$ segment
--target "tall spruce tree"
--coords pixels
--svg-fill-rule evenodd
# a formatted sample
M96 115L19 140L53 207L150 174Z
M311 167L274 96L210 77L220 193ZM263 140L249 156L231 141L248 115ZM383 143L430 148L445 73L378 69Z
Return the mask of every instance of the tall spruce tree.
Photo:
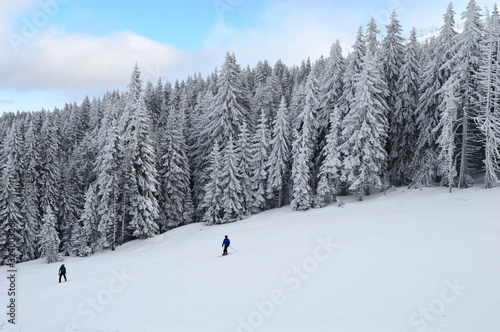
M23 219L21 213L21 184L19 176L20 172L20 145L19 138L16 134L16 130L17 124L15 123L8 131L3 143L2 154L6 159L2 167L2 176L0 186L0 210L1 230L0 235L1 263L6 264L13 265L21 260L21 253L27 244L22 237L22 231Z
M449 79L454 79L458 81L452 84L458 87L459 104L457 121L461 124L457 129L457 137L460 147L459 153L460 159L458 171L458 186L461 188L471 186L473 180L470 175L473 170L478 168L478 165L474 165L474 160L481 158L482 151L477 142L480 138L480 133L473 119L478 115L478 101L477 101L479 60L481 56L480 45L482 41L483 28L483 24L481 20L481 10L474 0L470 0L466 9L462 15L464 22L464 28L462 33L458 35L455 47L456 51L452 59L448 61L452 63L448 67L452 68L452 74Z
M412 184L411 186L416 187L429 184L437 179L438 167L437 157L438 153L437 137L440 133L434 130L440 121L438 108L441 103L443 98L438 92L451 75L452 64L449 60L452 58L455 51L456 36L453 6L450 2L444 15L444 23L436 40L432 45L432 54L431 58L424 66L422 71L420 89L420 95L416 111L416 122L418 135L415 152L412 164L414 172Z
M254 196L253 202L250 213L254 214L259 212L266 208L266 196L268 176L268 162L270 150L270 132L267 124L268 122L265 110L262 110L252 142L252 150L253 158L252 162L253 166L252 179L252 184Z
M161 230L165 231L192 221L190 220L184 220L186 209L192 210L193 206L186 206L186 202L191 202L190 173L186 152L187 148L184 135L184 121L181 120L185 113L181 110L172 109L170 113L164 133L164 138L161 150L162 156L160 160L160 167L159 171L162 197L160 203L165 219L161 221Z
M440 132L437 142L439 146L439 153L438 157L439 165L439 172L438 174L442 176L442 184L449 187L449 192L452 193L452 188L455 183L455 178L457 174L456 167L456 152L455 135L457 124L457 116L459 100L458 93L457 80L450 79L445 83L440 91L444 98L440 106L442 110L439 123L435 130L436 132Z
M38 257L38 251L37 234L39 234L40 226L39 193L39 187L38 185L40 180L39 175L41 161L39 157L37 136L35 130L34 119L30 119L25 135L24 153L22 159L22 167L21 172L22 188L21 211L24 221L21 232L24 245L21 249L21 261L28 261Z
M314 154L317 147L317 141L319 124L317 118L317 113L319 105L318 96L319 90L317 80L313 71L311 71L306 82L304 90L304 104L303 109L299 116L301 125L296 137L293 159L292 171L293 193L291 204L293 210L306 210L312 207L312 201L314 194L316 183L316 176L314 168L311 166L315 156Z
M405 47L404 54L404 61L400 69L399 78L397 84L397 92L395 106L392 119L392 131L389 138L391 147L389 158L389 165L391 165L389 179L397 184L409 184L413 173L411 167L417 135L415 119L415 112L419 96L419 84L420 66L418 57L419 47L416 37L416 30L412 29L409 41Z
M337 106L331 114L329 122L330 122L330 130L326 138L326 144L322 152L324 157L319 176L319 181L317 193L316 206L321 207L325 206L335 200L338 192L338 188L341 176L342 168L342 153L341 149L342 137L342 119L340 110Z
M129 207L128 213L130 218L128 228L131 232L133 237L140 238L147 238L157 234L159 229L156 220L159 214L159 208L156 195L158 184L158 177L154 147L150 130L150 121L144 100L142 89L142 82L140 78L140 72L136 64L132 76L127 97L125 110L123 116L128 117L121 122L126 124L123 134L122 141L124 145L125 161L125 172L128 186L127 203Z
M481 132L483 133L481 142L484 147L484 184L485 188L491 188L495 186L500 182L497 174L500 173L500 91L499 93L500 81L500 19L497 5L495 4L487 21L484 38L481 45L481 53L480 65L478 73L479 87L479 113L475 119Z
M39 244L41 252L41 256L46 258L47 263L51 263L56 262L60 260L59 250L60 240L57 233L55 226L56 222L57 222L55 214L53 212L50 204L45 205L45 211L43 215L42 222L42 226L39 239Z
M207 225L222 224L222 211L221 200L222 196L221 179L221 155L218 144L215 142L210 157L210 162L208 170L209 180L206 184L204 189L207 194L203 197L203 201L200 204L204 214L202 219Z
M100 128L98 141L99 151L95 160L95 173L97 174L96 185L96 199L99 203L97 208L98 214L98 222L101 232L99 235L99 247L104 248L111 246L112 250L116 247L120 216L119 204L120 196L119 178L120 164L123 159L120 139L118 131L118 106L112 100L108 100L106 105L107 111Z
M343 128L342 135L346 138L341 147L344 156L345 154L343 177L349 186L349 190L357 194L360 201L364 195L369 194L371 185L377 188L383 187L383 175L387 161L387 153L385 149L388 127L386 98L388 93L387 86L376 63L376 58L368 52L364 59L361 73L356 80L355 98L352 103L353 107L343 120Z
M390 18L390 22L386 27L387 33L382 43L382 49L383 69L385 74L385 78L388 90L388 94L386 98L388 109L389 137L386 148L389 155L399 147L394 145L399 142L400 134L406 129L398 127L405 124L398 122L398 117L401 113L396 107L397 99L399 92L398 81L400 77L400 71L404 61L404 39L401 34L402 29L395 10L393 10ZM393 173L393 166L391 162L388 166L388 173Z
M276 206L280 207L286 202L283 197L287 186L289 174L291 157L290 152L290 142L291 138L290 127L287 116L287 110L285 97L283 96L281 100L278 112L273 122L273 130L270 145L270 149L271 149L268 161L268 179L267 190L269 199L277 198Z
M227 223L239 220L245 217L244 211L243 200L241 194L242 190L241 185L241 175L240 170L238 167L238 160L233 138L229 137L228 143L222 153L221 157L222 159L220 175L220 183L222 191L221 196L222 219L221 223Z

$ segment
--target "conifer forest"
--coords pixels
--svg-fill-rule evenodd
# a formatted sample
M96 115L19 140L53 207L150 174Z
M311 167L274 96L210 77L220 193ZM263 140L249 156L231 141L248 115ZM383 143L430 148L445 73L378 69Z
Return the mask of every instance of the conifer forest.
M234 222L263 211L288 205L294 210L301 211L340 203L339 196L351 195L361 200L372 192L399 186L411 188L439 185L450 191L473 186L473 174L481 174L485 190L499 184L500 166L500 15L496 6L487 12L472 0L461 15L464 24L458 30L453 5L443 8L442 27L433 37L419 39L414 28L406 37L395 11L386 26L379 27L374 19L359 28L353 46L348 50L342 48L339 41L333 42L329 54L314 60L305 59L298 65L289 66L280 61L272 64L263 59L253 67L241 67L234 53L228 52L218 68L204 78L199 73L177 81L142 82L139 63L133 68L127 91L110 91L103 96L87 97L80 103L72 102L61 108L3 114L0 119L0 232L1 263L6 265L10 254L17 263L43 257L50 263L65 255L86 256L137 238L143 239L195 221L210 225Z

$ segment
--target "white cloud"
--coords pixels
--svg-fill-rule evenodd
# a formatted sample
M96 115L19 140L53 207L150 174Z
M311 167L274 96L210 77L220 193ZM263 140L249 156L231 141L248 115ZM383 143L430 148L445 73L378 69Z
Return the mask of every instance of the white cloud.
M164 75L181 66L186 65L188 57L180 51L130 32L122 32L106 37L97 37L77 35L66 35L52 30L43 32L25 45L20 46L19 52L2 52L8 58L0 64L0 72L8 74L0 76L0 86L24 88L80 88L101 86L110 88L128 81L134 65L137 61L144 75L153 77L157 79L160 75Z

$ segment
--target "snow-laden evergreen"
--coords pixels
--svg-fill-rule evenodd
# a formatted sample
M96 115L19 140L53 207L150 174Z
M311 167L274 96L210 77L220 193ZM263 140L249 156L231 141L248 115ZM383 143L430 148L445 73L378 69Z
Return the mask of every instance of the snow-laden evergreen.
M440 107L442 111L440 117L440 121L438 125L435 129L436 132L440 132L437 142L439 146L439 153L438 157L439 165L439 175L443 177L442 182L443 184L448 186L451 193L457 173L456 168L456 148L455 139L457 124L457 118L459 98L457 95L457 86L454 85L456 81L450 80L441 88L441 93L444 97Z
M444 22L439 34L435 41L431 43L431 50L430 59L424 64L420 81L420 94L416 110L417 140L415 152L412 164L414 172L412 182L412 186L416 187L429 185L437 179L438 167L437 154L438 156L436 140L440 133L434 130L438 125L440 114L438 108L442 101L442 96L438 93L443 85L451 75L451 64L450 60L453 56L455 48L456 37L454 13L452 3L449 3L447 10L443 17Z
M250 209L251 214L257 213L266 209L266 198L268 175L268 162L270 151L270 132L267 124L268 122L265 110L263 109L260 115L252 142L252 148L253 158L252 162L253 166L252 183L254 196L253 203Z
M338 40L331 46L329 59L327 58L323 74L319 84L319 93L318 97L319 101L318 120L319 128L318 141L319 145L318 149L322 149L326 143L326 136L330 126L329 122L330 116L342 96L343 86L343 77L345 69L345 60L342 54L342 49Z
M34 259L38 257L37 248L37 237L39 233L41 223L40 221L39 198L39 188L38 184L40 179L39 169L40 161L38 149L39 144L37 140L35 129L34 119L31 119L26 130L24 144L24 152L22 158L22 162L21 177L24 182L22 187L21 206L21 211L24 220L21 232L24 245L21 246L21 260L26 261Z
M401 34L403 29L394 10L388 19L383 37L374 17L367 23L365 33L359 27L353 46L344 59L340 41L333 42L329 55L289 64L279 60L274 64L263 58L253 67L247 64L243 68L237 63L235 54L227 53L220 67L204 77L197 73L171 82L159 79L143 84L138 64L133 70L128 91L113 90L100 97L85 97L80 104L71 102L50 111L3 113L0 119L0 192L2 196L0 216L19 215L12 227L2 219L0 238L5 258L7 233L14 228L16 261L35 260L49 244L38 237L43 227L53 246L56 241L44 220L51 219L59 244L56 251L62 256L83 256L109 249L115 249L134 238L146 238L189 223L201 221L209 225L233 222L264 210L290 205L291 210L305 210L315 207L324 207L338 200L341 207L346 195L361 197L378 187L384 190L390 186L408 185L412 188L438 184L463 188L473 186L475 172L484 172L486 188L497 186L500 167L500 124L498 87L500 34L497 8L483 16L476 1L471 0L463 13L464 25L457 29L452 3L446 10L438 36L418 42L414 30L405 42Z
M342 153L346 156L344 162L343 179L348 183L350 191L356 193L360 201L366 195L370 193L370 187L383 188L383 177L387 162L387 153L385 149L388 127L386 97L388 93L387 86L377 64L376 59L370 52L364 58L362 69L356 80L355 91L355 99L352 103L352 108L342 121L342 135L345 139L341 147Z
M300 124L301 122L300 131L297 132L294 150L292 170L293 192L293 198L291 202L292 209L297 210L306 210L312 207L312 201L314 194L315 178L312 165L318 133L319 125L317 118L317 112L319 104L318 97L318 82L313 71L311 71L308 77L304 90L305 99L303 109L299 116Z
M0 260L1 264L11 264L13 265L21 260L21 248L29 250L30 243L23 243L22 230L24 221L21 212L21 184L19 176L20 170L20 146L21 142L18 141L17 130L17 125L13 125L8 132L3 144L2 155L6 157L2 169L2 174L0 190L0 211L1 229L4 230L0 235Z
M103 218L99 218L98 209L98 202L96 198L95 188L92 184L88 189L85 195L85 201L83 210L79 220L82 228L82 232L84 236L80 238L80 242L76 249L79 256L86 256L88 252L92 253L96 251L101 251L105 248L109 247L108 236L109 229L108 225ZM74 235L79 235L77 231Z
M222 193L220 173L221 173L221 156L220 149L216 141L215 143L210 156L210 165L207 171L209 175L209 180L206 184L204 189L206 194L204 195L203 200L200 204L201 208L205 211L202 220L208 225L220 224L222 221L222 212L221 201Z
M395 110L398 93L398 82L400 75L400 69L404 62L404 39L402 35L402 28L396 12L397 11L393 10L390 17L390 21L386 28L386 35L381 44L382 50L382 59L386 82L389 94L387 96L387 102L389 110L388 118L390 123L391 131L393 130L398 131L397 127L393 129L392 120L395 115ZM377 54L372 53L372 57Z
M241 177L241 194L243 201L243 213L246 215L250 214L256 198L256 194L254 190L256 186L254 180L253 174L255 173L256 167L255 160L252 148L252 140L246 123L243 123L239 135L237 143L235 147L238 161L238 167Z
M291 129L288 121L285 97L283 96L281 100L279 108L275 118L273 121L273 130L270 145L271 150L269 155L268 164L268 179L267 190L269 199L273 200L277 198L276 207L281 207L283 204L286 197L284 197L287 188L291 158L291 149L290 145Z
M405 126L401 121L401 117L408 117L412 115L402 115L403 110L397 108L398 97L401 97L400 91L399 80L401 75L400 71L404 61L404 39L402 35L402 28L395 10L391 13L390 21L386 28L387 33L382 42L381 61L383 64L383 70L387 87L386 103L388 108L387 120L389 125L388 130L388 140L386 148L389 155L395 153L399 153L402 151L393 152L393 150L398 150L402 133L406 129L399 126ZM389 162L388 169L389 174L398 173L400 170L393 170L394 164ZM376 55L376 52L371 55Z
M399 77L396 85L398 90L396 96L394 108L392 112L392 122L390 138L391 138L389 160L389 179L397 184L409 184L413 174L411 166L413 159L416 140L416 129L415 114L419 95L419 85L420 65L418 56L419 50L419 46L416 37L416 30L413 29L404 51L404 60L399 72Z
M378 39L381 31L380 30L375 19L372 17L367 25L366 30L366 37L367 51L373 54L378 54L376 53L380 51L380 43Z
M500 96L499 92L500 82L500 19L497 5L495 4L487 22L485 35L481 47L482 56L478 76L480 88L479 93L480 105L476 119L478 126L482 133L484 150L485 156L483 161L485 173L484 184L485 188L491 188L500 182L496 173L500 173Z
M240 194L242 191L242 186L241 181L242 177L241 172L238 166L238 157L233 138L229 136L229 140L224 150L222 150L222 160L220 174L220 185L222 189L220 206L222 210L222 223L226 223L240 220L245 217L245 212L243 198Z
M99 134L99 142L98 140L99 151L96 157L95 167L98 175L96 181L97 190L96 197L98 204L97 210L99 215L98 223L99 227L102 231L99 235L99 244L96 246L100 249L110 247L115 248L117 241L117 236L120 223L123 219L119 217L119 208L120 182L119 173L121 161L123 160L122 149L118 129L118 112L116 104L109 100L108 111L103 119ZM93 208L92 206L87 208Z
M320 170L316 206L323 207L336 200L336 196L338 193L338 188L341 177L341 173L343 168L343 164L341 146L343 141L342 138L342 118L340 109L336 107L331 114L329 121L330 125L330 130L326 138L326 144L322 152L324 158Z
M42 219L42 227L40 232L39 241L41 257L45 257L47 263L51 263L56 262L60 260L59 250L60 240L57 233L55 223L56 225L56 217L53 212L51 206L47 203Z
M458 152L460 160L458 167L458 180L457 185L462 188L472 185L471 172L476 168L473 164L475 159L482 154L481 148L477 143L480 133L473 119L478 115L478 103L477 99L478 83L478 72L481 54L480 47L483 31L483 24L481 20L481 10L474 0L470 0L466 10L461 14L464 21L463 32L458 35L455 47L456 51L448 66L453 68L449 80L457 80L451 84L458 87L459 104L458 109L457 119L460 123L457 133L457 137L460 147ZM445 110L440 109L441 113Z
M162 142L160 165L161 189L162 197L160 202L163 218L160 222L162 231L174 228L192 221L193 220L185 220L185 214L191 215L193 208L191 204L190 173L186 152L187 148L183 131L185 122L181 121L185 114L180 110L171 109Z
M159 183L155 159L155 153L150 130L150 120L146 108L142 92L140 73L137 66L134 71L132 77L127 98L127 108L122 116L129 118L123 121L127 124L124 130L124 136L122 140L125 146L124 152L128 155L125 159L125 180L128 186L127 198L128 212L131 221L128 225L133 237L142 238L148 238L158 233L159 229L157 222L159 211L158 201L156 196Z
M343 115L347 114L352 107L351 104L355 96L355 87L359 73L361 72L363 60L366 54L367 50L366 42L364 37L362 28L359 27L353 47L353 51L348 56L346 60L346 66L343 83L343 92L338 105L341 109Z
M40 141L41 145L40 149L42 162L40 166L41 168L41 189L40 193L41 195L40 206L43 207L43 213L47 213L47 209L50 208L50 211L56 219L54 226L60 230L58 217L59 215L59 206L61 193L60 189L61 181L61 173L62 167L60 163L60 148L57 133L57 128L54 120L55 114L48 114L43 123L41 130L41 137Z

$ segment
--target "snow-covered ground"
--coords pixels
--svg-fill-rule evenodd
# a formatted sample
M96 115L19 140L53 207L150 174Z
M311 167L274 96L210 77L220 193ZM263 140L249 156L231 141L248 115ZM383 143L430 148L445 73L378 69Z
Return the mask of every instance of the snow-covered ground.
M333 206L304 212L292 212L289 207L266 212L236 223L221 226L189 225L148 240L134 241L116 249L85 258L65 258L69 282L57 284L57 274L60 264L47 264L41 260L16 265L16 326L8 323L7 270L2 266L1 294L3 330L29 332L88 331L110 332L211 331L273 331L406 332L413 331L500 332L500 188L487 190L475 187L450 193L444 188L409 190L400 188L385 195L375 194L358 203L353 197L341 198L345 203L344 207ZM222 238L228 234L233 246L229 256L220 257Z

